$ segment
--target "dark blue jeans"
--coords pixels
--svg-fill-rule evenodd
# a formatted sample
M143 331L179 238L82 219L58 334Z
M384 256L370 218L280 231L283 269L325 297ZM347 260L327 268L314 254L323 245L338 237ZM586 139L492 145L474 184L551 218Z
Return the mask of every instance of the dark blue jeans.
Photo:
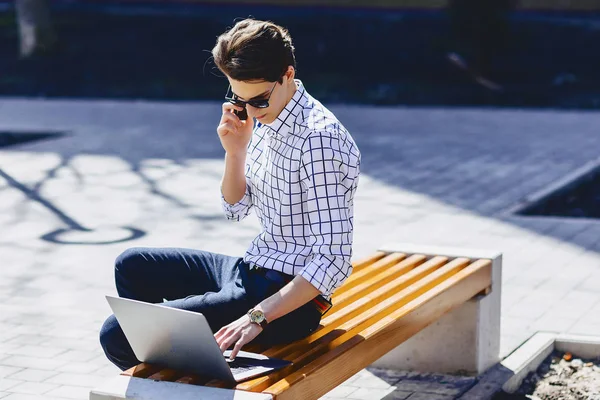
M197 250L174 248L132 248L127 250L117 258L115 265L115 279L117 291L120 297L153 303L161 303L165 306L202 313L206 318L213 332L241 317L250 309L266 298L277 292L284 285L268 279L248 266L241 258L223 255ZM257 338L255 342L271 345L291 342L307 336L319 326L320 314L310 302L296 310L270 323L267 327ZM110 361L122 370L130 368L139 363L115 317L111 315L105 322L100 331L100 340L103 350Z

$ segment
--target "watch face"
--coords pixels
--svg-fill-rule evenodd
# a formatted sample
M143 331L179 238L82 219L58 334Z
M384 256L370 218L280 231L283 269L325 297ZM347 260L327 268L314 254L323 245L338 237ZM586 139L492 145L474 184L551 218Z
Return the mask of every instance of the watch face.
M250 318L252 322L260 324L260 323L264 321L265 317L263 312L259 310L253 310L250 315Z

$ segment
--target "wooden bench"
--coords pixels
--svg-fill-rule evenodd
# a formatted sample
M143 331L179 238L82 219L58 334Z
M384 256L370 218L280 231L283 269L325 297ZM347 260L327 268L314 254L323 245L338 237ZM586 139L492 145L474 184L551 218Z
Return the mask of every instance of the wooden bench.
M320 328L307 338L284 346L244 349L293 361L293 365L283 370L233 386L203 377L141 363L90 393L90 399L224 399L317 399L369 365L426 371L481 373L497 362L499 353L501 256L496 253L400 245L378 251L368 258L353 263L353 273L333 297L334 307L323 318Z

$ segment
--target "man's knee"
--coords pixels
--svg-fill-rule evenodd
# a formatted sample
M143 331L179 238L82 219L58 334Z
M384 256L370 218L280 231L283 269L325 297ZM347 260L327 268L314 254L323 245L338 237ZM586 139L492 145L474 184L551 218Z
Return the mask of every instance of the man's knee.
M148 259L144 256L147 252L147 248L138 247L134 247L128 249L123 252L116 258L115 263L115 274L118 278L119 275L127 274L127 272L141 268L144 263Z
M104 323L100 331L99 337L101 346L107 358L110 361L122 370L128 369L140 363L135 356L119 324L113 314Z
M122 346L122 342L125 337L115 316L111 315L104 323L100 331L99 337L101 345L107 355L111 354L118 348Z

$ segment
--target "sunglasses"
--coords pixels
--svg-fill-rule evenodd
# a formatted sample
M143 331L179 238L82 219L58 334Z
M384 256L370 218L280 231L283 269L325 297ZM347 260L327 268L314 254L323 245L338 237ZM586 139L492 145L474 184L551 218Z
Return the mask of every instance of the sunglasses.
M259 99L251 99L247 101L244 101L238 98L237 95L232 92L233 96L227 96L231 90L231 86L229 85L225 99L226 100L233 104L245 108L247 104L253 107L261 109L269 107L269 101L272 94L277 84L277 81L269 93L267 98Z

